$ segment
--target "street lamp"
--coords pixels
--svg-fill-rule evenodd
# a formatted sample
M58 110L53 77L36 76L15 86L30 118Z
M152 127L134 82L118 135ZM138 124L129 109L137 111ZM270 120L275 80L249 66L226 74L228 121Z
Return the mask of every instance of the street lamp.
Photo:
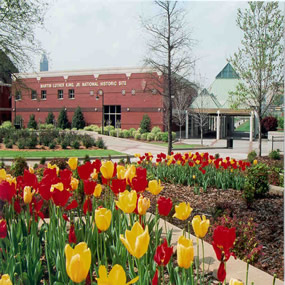
M104 136L104 93L102 89L100 89L97 91L96 100L99 100L99 96L102 96L102 133Z

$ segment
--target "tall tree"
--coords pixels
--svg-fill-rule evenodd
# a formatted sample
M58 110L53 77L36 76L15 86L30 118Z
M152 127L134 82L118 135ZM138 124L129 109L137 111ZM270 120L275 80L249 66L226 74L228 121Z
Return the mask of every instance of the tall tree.
M151 66L163 75L163 80L158 80L163 84L158 88L162 90L162 94L167 102L167 109L168 148L168 154L170 154L172 150L172 123L173 119L172 114L172 100L175 96L176 91L173 85L174 78L179 74L181 78L186 77L189 73L192 66L192 62L190 57L192 42L187 24L185 20L186 13L181 4L176 1L154 1L155 5L159 12L156 16L146 19L142 19L142 23L150 38L148 42L148 55L145 59L146 65Z
M41 51L39 42L35 39L35 29L40 26L43 26L45 12L47 8L47 4L46 0L0 0L0 49L14 64L19 70L31 65L31 55Z
M242 45L234 55L229 60L239 75L241 80L236 89L232 94L232 100L235 107L242 105L250 107L255 109L259 124L259 138L258 136L259 148L258 155L261 156L261 121L268 108L272 102L284 80L283 68L284 64L284 50L282 38L284 31L284 18L280 10L277 2L249 2L249 7L244 10L238 9L237 20L237 24L243 33Z

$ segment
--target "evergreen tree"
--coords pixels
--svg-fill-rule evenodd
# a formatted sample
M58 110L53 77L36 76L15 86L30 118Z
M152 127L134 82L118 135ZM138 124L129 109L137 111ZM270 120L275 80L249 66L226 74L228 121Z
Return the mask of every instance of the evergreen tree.
M78 106L75 111L72 119L72 128L81 129L83 129L85 126L85 122L83 114L80 107Z
M65 109L66 108L62 108L59 114L57 122L57 126L60 128L65 129L70 127L70 124L67 117L67 113Z
M54 112L49 112L47 117L46 120L46 124L53 124L54 122L55 117L53 113Z
M28 124L28 126L26 127L33 129L37 129L37 123L35 119L35 115L33 114L31 114L30 117Z
M150 132L151 128L151 121L150 117L146 114L145 113L140 124L141 132L143 133Z

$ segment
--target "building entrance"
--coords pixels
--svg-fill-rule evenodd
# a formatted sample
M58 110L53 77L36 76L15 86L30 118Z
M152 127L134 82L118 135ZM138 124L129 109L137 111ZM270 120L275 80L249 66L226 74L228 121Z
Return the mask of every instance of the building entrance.
M105 126L109 126L111 125L115 127L116 128L121 126L121 105L105 105L104 108L104 124Z

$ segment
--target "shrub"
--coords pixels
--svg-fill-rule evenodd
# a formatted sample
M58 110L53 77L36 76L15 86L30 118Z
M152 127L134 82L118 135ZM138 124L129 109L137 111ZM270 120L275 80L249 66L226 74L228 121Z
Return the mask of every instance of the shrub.
M4 139L4 144L6 148L11 149L13 148L13 142L9 139L5 140L7 139Z
M54 136L52 136L52 133L48 131L43 131L41 132L40 133L39 138L39 142L40 144L45 146L49 146L49 145L53 140Z
M51 149L55 149L56 145L56 144L53 140L49 145L50 150Z
M49 112L47 117L46 120L46 124L50 124L53 125L54 123L55 117L53 113L54 112Z
M135 141L136 140L140 140L141 138L141 134L137 132L134 134Z
M176 140L176 132L172 132L172 139L173 141Z
M72 119L72 123L71 127L77 129L83 129L85 126L86 125L83 113L82 112L80 107L78 106L75 111Z
M20 149L24 149L26 145L26 140L24 138L20 138L17 143L18 148Z
M278 128L283 129L284 129L284 116L280 116L279 118L278 116Z
M110 136L116 137L117 135L117 130L110 130Z
M67 112L65 108L62 108L59 114L57 122L57 126L62 129L66 129L69 128L70 124L67 117Z
M269 153L269 157L274 160L280 160L280 150L274 150Z
M66 158L55 158L51 160L50 163L52 165L56 165L60 168L59 169L63 170L67 168L68 167L67 160Z
M148 133L142 133L141 136L141 140L147 140L147 137Z
M124 138L124 135L123 130L119 130L119 136L120 138Z
M146 114L144 114L142 120L140 124L141 132L144 133L150 132L151 128L151 122L150 117Z
M258 240L256 235L258 225L254 222L252 217L244 217L243 220L237 219L235 216L233 217L228 216L218 217L217 221L213 225L212 232L219 225L230 228L236 228L236 237L233 249L234 254L240 259L246 262L253 262L257 261L262 254L262 246Z
M99 126L95 125L90 125L85 127L84 126L84 130L89 131L93 131L98 132L101 128Z
M161 132L161 129L159 127L155 126L154 126L151 131L151 133L155 134L155 135L160 132Z
M261 130L263 134L265 134L269 131L276 131L277 129L278 123L276 118L274 117L266 117L261 120Z
M35 119L35 115L33 114L31 114L30 117L27 127L30 129L37 129L37 123Z
M102 138L100 137L99 137L96 142L96 147L100 148L101 149L106 149L107 148Z
M253 166L247 170L247 174L245 178L245 183L243 192L243 196L249 206L252 203L255 198L258 198L263 196L269 191L268 174L269 169L268 169L267 165L266 165L262 163L258 163L258 164Z
M14 120L13 124L15 124L13 125L18 127L16 128L21 128L23 125L23 120L22 116L18 115L17 115Z
M24 170L29 168L25 158L21 157L16 157L13 162L11 167L12 175L17 177L18 176L22 176L24 174Z
M90 158L88 154L86 154L84 158L83 163L84 164L87 162L91 162Z
M129 129L130 137L134 137L134 132L135 134L136 130L135 128L131 128Z
M12 122L8 121L4 121L1 126L3 128L9 129L14 128L14 125L13 127Z
M153 133L148 133L147 136L147 141L153 141L155 136Z
M77 140L76 140L71 143L71 147L75 149L79 149L80 145L80 142Z
M39 124L38 127L38 129L43 130L49 130L54 129L54 125L52 124Z
M162 141L162 138L163 132L159 131L161 132L157 132L155 135L155 140L158 141Z
M82 142L85 147L87 148L91 147L95 145L95 139L90 136L86 134L82 137Z
M66 149L68 145L68 144L64 139L61 143L61 145L62 149Z
M44 157L42 157L39 162L41 165L44 165L46 161L46 158Z
M123 137L125 138L129 138L130 136L130 132L127 130L123 130Z
M26 140L26 144L27 148L32 149L36 148L36 146L38 143L38 139L36 134L31 134L31 136Z
M163 132L161 138L163 142L168 142L168 132Z
M254 163L252 162L256 159L257 155L255 151L254 150L249 153L248 154L247 158L250 163Z

